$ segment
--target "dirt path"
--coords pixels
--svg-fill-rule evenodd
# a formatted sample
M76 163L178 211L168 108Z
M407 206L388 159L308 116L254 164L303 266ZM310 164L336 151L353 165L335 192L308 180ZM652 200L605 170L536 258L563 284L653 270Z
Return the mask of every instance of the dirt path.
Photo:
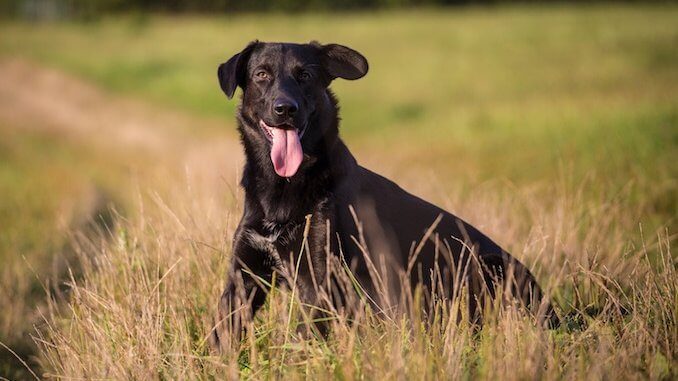
M178 161L176 164L183 166L188 170L200 171L208 163L212 163L209 168L219 167L218 176L232 182L242 162L241 149L237 141L225 133L216 137L199 137L194 130L216 122L197 118L106 93L88 83L57 70L45 68L23 60L11 59L0 61L0 122L10 126L48 133L104 148L125 152L137 151ZM234 126L224 125L224 131Z

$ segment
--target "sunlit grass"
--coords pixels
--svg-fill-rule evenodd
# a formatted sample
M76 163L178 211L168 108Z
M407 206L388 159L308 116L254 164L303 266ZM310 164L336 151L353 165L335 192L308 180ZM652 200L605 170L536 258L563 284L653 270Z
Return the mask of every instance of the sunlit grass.
M0 24L0 57L21 56L80 76L114 93L195 117L194 132L234 137L234 101L227 101L217 86L215 68L252 39L336 42L354 47L370 59L370 73L363 80L333 84L342 106L342 134L361 162L475 224L533 268L565 318L565 325L556 331L543 331L522 315L498 315L476 336L467 326L441 323L428 331L418 328L415 314L393 322L376 319L368 311L356 325L337 323L329 341L309 339L292 330L302 317L288 321L289 295L279 294L257 318L255 340L243 342L243 351L218 358L210 355L204 343L229 263L231 235L241 211L234 179L221 177L228 164L207 154L201 163L186 164L184 154L170 149L167 161L148 155L130 158L130 150L102 150L85 138L77 144L57 135L28 134L12 124L0 127L0 257L5 294L0 295L2 338L17 349L36 321L34 296L42 297L42 286L53 263L68 256L79 271L68 279L68 296L44 309L39 358L46 376L131 379L207 379L238 374L251 378L316 376L349 379L455 378L515 379L628 378L670 379L676 375L676 264L673 252L678 204L678 49L678 6L580 6L429 9L358 14L244 15L229 17L121 16L84 23ZM95 236L86 221L101 210L89 204L100 191L118 201L114 229ZM138 172L163 174L131 180ZM31 349L18 348L27 357Z
M128 194L130 177L126 174L125 165L131 157L114 157L115 153L100 150L51 134L40 133L24 126L12 126L0 124L0 251L0 319L0 341L11 348L26 360L32 361L34 346L30 337L36 324L41 322L41 311L46 305L45 293L49 291L58 294L63 290L62 278L69 271L77 268L70 246L70 233L75 230L87 231L93 226L110 224L109 208L115 205L122 206ZM3 351L0 361L0 375L15 378L27 377L27 373L15 373L16 358Z
M107 238L80 236L75 247L83 267L82 280L70 279L71 295L66 309L55 305L40 338L42 366L50 377L174 378L218 379L238 376L255 379L279 378L396 379L549 379L630 378L669 379L675 375L676 291L675 266L666 232L650 232L634 247L625 243L626 235L633 230L625 199L600 204L606 215L584 204L575 189L558 189L544 185L553 195L549 202L532 197L529 191L478 192L473 199L475 206L465 214L474 220L491 213L496 221L514 221L510 232L501 232L501 223L484 227L489 233L523 245L513 253L535 269L541 282L555 299L564 324L556 330L539 329L531 318L510 309L488 314L485 326L477 333L446 304L429 327L416 309L391 321L366 307L348 323L342 314L332 314L331 333L325 340L306 333L309 322L293 292L276 291L250 328L250 336L235 349L217 357L209 351L207 340L229 260L232 235L239 213L240 200L217 198L222 189L192 191L183 186L161 197L141 198L143 215L120 223L115 233Z

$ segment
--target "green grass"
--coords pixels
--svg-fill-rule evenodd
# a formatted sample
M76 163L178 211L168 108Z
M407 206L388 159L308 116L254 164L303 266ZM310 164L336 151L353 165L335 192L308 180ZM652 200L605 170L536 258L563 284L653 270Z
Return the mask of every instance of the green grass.
M367 77L356 82L338 81L333 86L342 101L342 133L355 148L374 147L376 152L398 151L392 161L412 168L434 164L439 176L472 183L498 177L521 183L555 177L553 169L565 161L580 180L594 170L622 185L629 170L648 173L656 181L658 171L668 171L664 163L675 160L678 74L678 49L677 6L572 6L439 9L357 14L254 15L227 17L167 17L127 16L84 23L6 24L0 37L0 55L18 54L76 73L109 89L206 116L221 118L231 126L236 101L228 102L217 87L216 66L241 49L250 39L273 40L341 42L365 53L372 67Z
M544 332L518 316L499 316L478 337L450 326L426 332L415 330L406 322L385 323L368 314L357 326L335 325L337 336L325 343L293 334L289 342L280 335L296 322L282 321L290 301L272 302L260 319L256 340L243 342L243 352L222 358L209 356L203 344L230 255L230 238L240 206L225 196L231 188L197 180L187 185L171 177L150 181L142 192L170 189L163 197L131 204L126 165L153 169L162 165L147 156L138 160L74 144L59 136L27 134L9 126L0 128L0 260L14 275L4 276L3 289L17 291L0 298L0 308L14 312L3 316L3 341L23 345L12 333L25 337L34 299L22 297L40 292L25 262L37 263L38 272L47 271L52 257L75 245L83 274L73 282L68 306L52 305L39 358L44 370L65 376L131 378L210 378L235 372L255 378L270 376L301 378L305 372L347 379L439 377L444 370L458 378L640 378L669 379L676 374L676 307L675 254L671 253L678 207L678 11L676 5L564 6L438 9L342 14L203 16L121 16L84 23L39 23L7 22L0 25L0 57L21 56L77 75L115 93L224 123L223 135L234 136L233 115L237 101L227 101L217 85L216 67L253 39L336 42L356 48L370 59L370 74L357 82L334 82L342 107L342 134L362 162L477 224L528 264L537 264L537 276L554 296L561 312L575 315L559 332ZM91 189L105 189L128 210L111 239L85 243L67 238L66 232L80 227L71 218L57 224L69 202L76 210ZM204 170L219 173L221 164L210 161ZM627 316L614 311L619 302L632 312Z
M22 127L5 125L0 122L0 225L2 229L0 236L0 310L0 341L11 347L26 360L32 360L35 348L29 336L34 333L34 325L41 325L41 319L38 308L46 307L45 291L58 294L68 267L77 269L70 242L72 231L86 231L92 223L105 224L109 214L108 208L116 205L120 208L127 193L120 180L125 178L121 157L110 163L111 156L53 135L35 132ZM28 377L13 356L3 350L0 357L0 375L21 378Z
M0 317L0 341L8 344L27 359L32 350L28 336L35 321L35 305L44 299L44 293L35 278L50 279L51 265L67 240L63 225L59 226L58 219L62 205L85 193L81 176L72 172L64 164L68 159L62 147L53 147L43 138L18 134L3 126L0 130L0 193L2 197L0 204L0 224L3 228L0 237L0 261L3 265L0 273L2 288L0 295L0 309L5 312ZM10 367L16 361L3 351L0 361L0 374L14 377ZM71 181L65 182L60 179L69 177Z
M51 253L62 248L66 239L65 232L75 227L71 224L85 224L90 217L89 212L101 212L97 208L106 208L108 203L116 203L120 206L126 202L128 179L132 177L128 171L138 160L138 155L119 156L116 152L95 148L54 133L38 131L12 125L0 124L0 192L3 196L0 202L0 226L4 227L0 242L0 260L14 262L16 253L24 254L29 253L28 257L34 257L36 253L46 252ZM44 258L49 262L49 254Z

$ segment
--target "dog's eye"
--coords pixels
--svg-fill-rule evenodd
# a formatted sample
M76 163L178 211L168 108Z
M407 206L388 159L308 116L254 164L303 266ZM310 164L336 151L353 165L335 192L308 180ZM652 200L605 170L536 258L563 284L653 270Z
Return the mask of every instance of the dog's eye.
M310 79L311 78L311 74L307 71L303 71L299 73L297 77L298 77L298 80L305 81Z
M257 72L256 71L255 76L259 79L267 79L269 76L267 72L263 70L261 70Z

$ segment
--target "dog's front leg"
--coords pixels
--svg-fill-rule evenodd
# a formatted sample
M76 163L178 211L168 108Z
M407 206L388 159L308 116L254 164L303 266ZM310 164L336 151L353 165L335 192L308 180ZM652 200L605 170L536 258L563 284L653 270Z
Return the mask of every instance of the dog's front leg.
M210 341L213 348L222 353L236 349L242 339L248 324L252 321L253 316L264 303L269 290L275 265L275 261L271 258L271 254L259 247L254 247L245 239L236 239L233 252L233 260L227 283L219 302L215 326L210 337Z

